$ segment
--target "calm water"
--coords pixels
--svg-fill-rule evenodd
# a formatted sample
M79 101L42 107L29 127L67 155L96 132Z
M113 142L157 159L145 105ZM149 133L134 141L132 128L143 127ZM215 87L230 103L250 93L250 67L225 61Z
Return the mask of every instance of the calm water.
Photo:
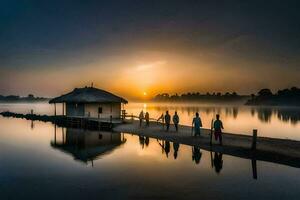
M254 178L251 160L208 152L194 147L148 138L137 137L130 134L113 133L61 128L55 128L51 123L33 122L20 119L11 119L0 117L0 199L120 199L159 199L163 198L188 199L299 199L300 169L261 161L256 161L257 179Z
M157 118L168 109L172 115L177 110L180 116L180 124L190 125L195 112L200 112L204 127L210 128L211 121L215 114L219 113L224 124L225 131L228 132L243 134L252 134L252 129L258 129L258 134L262 136L278 138L285 138L297 140L300 140L300 108L280 107L254 107L239 105L222 105L200 104L191 104L193 103L180 104L138 103L130 103L124 107L126 108L128 114L138 115L141 110L147 111L150 113L150 117ZM32 108L36 114L49 114L53 115L54 111L53 105L49 105L48 103L35 103L31 104L0 104L0 111L4 111L8 110L14 112L29 113ZM61 113L61 107L58 106L58 114Z

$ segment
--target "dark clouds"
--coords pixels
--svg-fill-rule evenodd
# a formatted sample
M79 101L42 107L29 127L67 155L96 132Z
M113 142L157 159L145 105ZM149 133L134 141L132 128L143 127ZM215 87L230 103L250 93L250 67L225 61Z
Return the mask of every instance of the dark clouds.
M227 61L239 59L264 63L270 63L284 66L286 70L299 68L300 26L299 2L295 1L186 1L171 0L167 1L127 1L123 0L117 1L66 1L62 0L40 1L3 0L0 4L0 68L5 69L20 69L24 70L46 68L56 66L62 66L66 63L85 62L112 54L121 54L125 52L145 51L180 52L197 57L208 52L218 54L223 54Z

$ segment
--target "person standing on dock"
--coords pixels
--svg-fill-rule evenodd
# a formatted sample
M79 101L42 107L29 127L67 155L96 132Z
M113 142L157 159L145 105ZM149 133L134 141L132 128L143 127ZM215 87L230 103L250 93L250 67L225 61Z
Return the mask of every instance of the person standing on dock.
M146 126L149 127L150 121L150 117L148 112L146 112L145 115Z
M173 116L173 121L176 131L177 133L178 131L179 117L177 113L177 111L175 111L175 114Z
M194 127L194 136L195 136L199 135L200 137L200 127L202 127L202 122L200 116L199 118L199 114L200 113L196 112L196 115L194 119L193 118L192 126L192 130Z
M220 118L220 116L218 113L216 116L216 120L214 122L213 126L214 130L215 140L217 141L219 140L221 146L222 144L222 129L224 129L222 121L218 118Z
M139 126L141 127L142 126L142 122L144 118L144 115L143 110L142 110L139 115Z
M166 111L165 118L166 127L166 131L169 131L170 122L171 120L171 116L170 116L168 111Z

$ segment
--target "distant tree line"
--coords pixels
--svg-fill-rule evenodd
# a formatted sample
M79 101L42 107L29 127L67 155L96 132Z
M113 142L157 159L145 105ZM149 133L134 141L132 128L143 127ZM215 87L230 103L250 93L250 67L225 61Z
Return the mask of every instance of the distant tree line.
M230 92L223 93L223 94L219 92L215 93L210 93L208 92L204 94L202 94L199 92L187 92L189 93L184 93L180 95L177 94L171 95L167 93L164 93L156 95L153 99L153 101L162 102L167 102L194 101L235 101L246 100L250 97L245 95L240 95L235 92L229 93Z
M10 95L6 96L0 95L0 102L17 102L21 101L25 102L40 101L44 101L49 99L42 97L36 97L32 94L27 95L29 96L23 97L16 95Z
M291 87L293 88L280 90L273 94L271 90L266 88L265 89L261 89L257 94L257 95L252 94L250 99L246 102L246 105L269 105L278 106L282 105L287 106L300 106L300 89L296 87Z

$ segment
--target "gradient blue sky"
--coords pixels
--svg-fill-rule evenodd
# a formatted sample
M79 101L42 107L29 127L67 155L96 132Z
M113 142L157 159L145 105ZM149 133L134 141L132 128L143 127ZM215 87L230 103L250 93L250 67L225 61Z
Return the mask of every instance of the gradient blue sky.
M85 86L93 82L98 87L132 98L141 96L143 92L153 95L159 92L210 91L236 91L242 93L252 93L263 87L268 87L274 90L294 86L300 86L299 64L300 42L300 20L299 3L295 1L187 1L182 0L148 1L91 1L87 0L77 1L67 1L1 0L0 8L0 94L14 94L25 95L29 93L46 96L58 95L75 87Z

